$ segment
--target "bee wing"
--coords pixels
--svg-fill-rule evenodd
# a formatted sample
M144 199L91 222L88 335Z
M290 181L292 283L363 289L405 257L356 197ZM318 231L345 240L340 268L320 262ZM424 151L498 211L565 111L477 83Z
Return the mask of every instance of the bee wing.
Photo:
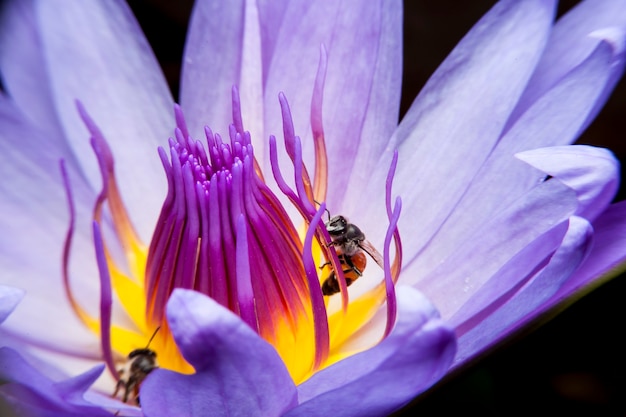
M360 248L364 251L379 265L381 269L384 269L384 264L383 257L371 243L366 239L359 244Z

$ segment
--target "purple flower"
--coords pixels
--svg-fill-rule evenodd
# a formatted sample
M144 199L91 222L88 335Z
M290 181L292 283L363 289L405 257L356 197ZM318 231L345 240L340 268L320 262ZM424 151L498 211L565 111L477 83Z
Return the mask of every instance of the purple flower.
M1 167L9 181L1 182L3 284L0 297L1 330L0 399L22 414L83 415L119 410L122 415L383 415L396 410L445 375L538 317L598 283L624 259L624 203L610 204L618 184L618 161L605 149L570 145L594 118L624 70L625 1L587 0L554 24L554 0L501 1L468 33L428 82L398 127L402 11L397 0L333 2L198 2L194 8L183 64L181 108L175 107L149 48L127 6L120 1L56 5L53 1L6 1L0 26L0 69L7 92L0 100ZM149 345L161 366L136 384L117 370L120 359ZM345 214L368 236L350 249L324 221L326 206L332 215ZM119 377L130 402L140 386L141 409L109 398ZM75 377L103 359L109 371L90 389L103 365ZM321 289L334 276L338 295ZM362 266L361 249L371 255L366 271Z

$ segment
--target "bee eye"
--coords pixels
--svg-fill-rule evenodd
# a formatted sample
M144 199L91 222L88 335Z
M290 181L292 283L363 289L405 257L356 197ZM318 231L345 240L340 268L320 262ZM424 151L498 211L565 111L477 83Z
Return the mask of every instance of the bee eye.
M343 216L340 215L332 217L326 225L327 231L331 234L341 234L345 233L348 226L347 219Z

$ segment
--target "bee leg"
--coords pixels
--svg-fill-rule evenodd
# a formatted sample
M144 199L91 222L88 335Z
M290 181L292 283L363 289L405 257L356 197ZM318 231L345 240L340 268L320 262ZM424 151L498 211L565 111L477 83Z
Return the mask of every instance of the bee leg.
M123 401L124 403L128 402L128 400L131 389L130 383L127 383L125 386L124 396L123 397Z
M125 384L123 380L121 379L117 381L116 387L114 392L112 396L115 398L118 395L119 391L124 385Z
M347 256L344 258L346 265L350 268L347 270L343 270L344 274L345 274L351 271L354 271L359 277L362 276L362 271L361 271L356 267L352 261L351 257Z
M325 266L330 265L331 265L331 262L328 261L323 264L319 266L319 268L320 270L324 268Z
M133 390L134 397L136 402L138 406L140 406L139 389L139 385L135 385L134 389Z

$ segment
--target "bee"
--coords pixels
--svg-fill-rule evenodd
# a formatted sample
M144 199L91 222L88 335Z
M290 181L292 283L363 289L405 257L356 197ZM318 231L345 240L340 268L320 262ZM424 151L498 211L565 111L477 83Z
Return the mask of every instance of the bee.
M366 240L365 235L358 226L348 222L347 218L341 215L338 215L331 218L329 214L329 221L324 225L331 238L330 245L335 247L340 264L346 281L346 285L348 286L361 277L366 266L367 260L365 252L371 257L380 265L382 265L382 258L373 246ZM339 283L335 271L331 269L331 272L322 284L322 291L323 295L328 296L338 293L340 290ZM320 267L323 268L331 263L329 261Z
M349 222L344 216L339 215L331 218L329 220L325 225L328 232L332 240L330 245L335 246L338 253L342 253L349 257L354 255L362 250L361 244L365 239L364 233L355 225Z
M338 254L338 258L342 268L347 286L351 285L355 281L362 276L363 271L365 268L367 259L363 252L358 252L354 255L350 256L343 254ZM322 285L322 291L323 295L328 296L338 293L340 288L336 273L332 270L328 276L324 281Z
M156 359L156 352L148 347L161 327L157 327L145 348L136 349L130 352L128 356L127 361L122 368L118 370L120 377L117 383L113 397L117 397L118 392L123 388L124 392L122 399L123 402L128 402L129 398L132 392L132 398L139 406L139 387L148 374L158 367Z

